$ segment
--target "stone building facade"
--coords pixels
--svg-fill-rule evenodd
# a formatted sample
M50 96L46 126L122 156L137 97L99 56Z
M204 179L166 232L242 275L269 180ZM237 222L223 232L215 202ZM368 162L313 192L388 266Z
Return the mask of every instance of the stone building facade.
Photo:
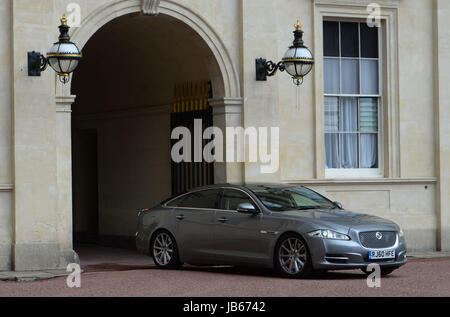
M77 260L73 245L74 233L88 233L117 239L134 237L136 209L151 206L171 195L170 118L174 101L174 87L184 83L211 82L211 94L209 98L214 126L224 129L228 127L280 127L280 169L274 174L260 174L259 163L217 163L214 167L214 182L282 182L308 186L342 203L348 209L377 215L394 220L403 227L410 250L450 250L450 2L446 0L69 0L0 0L0 245L0 270L34 270L63 267ZM83 52L84 58L68 84L62 84L50 68L40 77L28 77L27 51L47 52L57 37L60 16L65 12L79 15L81 23L71 28L72 39ZM297 106L297 89L287 75L281 72L265 81L255 81L255 59L261 57L278 62L292 41L292 29L298 18L302 21L305 43L315 56L315 66L300 88L300 102ZM366 27L372 1L379 10L379 26L374 32Z

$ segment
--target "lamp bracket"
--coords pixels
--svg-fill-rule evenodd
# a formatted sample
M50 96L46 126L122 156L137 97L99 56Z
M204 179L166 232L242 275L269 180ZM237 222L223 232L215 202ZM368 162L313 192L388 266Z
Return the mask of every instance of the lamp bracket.
M257 58L255 62L256 66L256 80L259 81L265 81L267 80L267 76L274 76L278 70L282 72L285 71L285 67L284 62L280 61L282 62L275 63L271 61L266 61L266 59L261 58Z
M33 52L28 52L28 76L41 76L41 72L46 70L48 64L48 60L43 55L38 52L32 51Z

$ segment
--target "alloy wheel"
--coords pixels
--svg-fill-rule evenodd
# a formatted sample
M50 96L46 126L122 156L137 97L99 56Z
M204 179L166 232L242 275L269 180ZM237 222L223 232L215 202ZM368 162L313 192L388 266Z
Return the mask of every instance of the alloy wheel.
M307 251L305 246L303 242L299 239L294 237L290 237L283 241L280 247L278 256L280 265L283 270L284 271L289 274L294 275L302 272L306 265L307 261Z
M156 262L161 266L165 266L169 265L173 257L174 251L174 244L171 237L165 232L160 232L156 237L154 241L153 248L153 257Z

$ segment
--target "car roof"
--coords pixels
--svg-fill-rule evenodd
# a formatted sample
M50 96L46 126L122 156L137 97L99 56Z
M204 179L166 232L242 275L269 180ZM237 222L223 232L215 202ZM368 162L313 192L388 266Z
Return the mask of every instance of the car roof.
M191 192L201 190L213 189L225 187L241 189L246 189L244 188L251 190L259 188L281 188L294 187L296 186L291 184L275 183L254 183L248 182L250 183L244 183L240 184L236 183L228 183L209 185L204 186L191 189L186 192Z

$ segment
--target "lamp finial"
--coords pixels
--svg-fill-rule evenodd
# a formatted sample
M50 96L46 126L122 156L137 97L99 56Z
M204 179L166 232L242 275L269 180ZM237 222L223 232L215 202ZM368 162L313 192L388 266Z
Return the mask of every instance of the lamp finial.
M300 31L301 30L303 26L301 25L300 20L297 20L297 22L295 26L296 31Z
M67 19L67 15L64 13L60 21L62 25L67 25L68 21Z

